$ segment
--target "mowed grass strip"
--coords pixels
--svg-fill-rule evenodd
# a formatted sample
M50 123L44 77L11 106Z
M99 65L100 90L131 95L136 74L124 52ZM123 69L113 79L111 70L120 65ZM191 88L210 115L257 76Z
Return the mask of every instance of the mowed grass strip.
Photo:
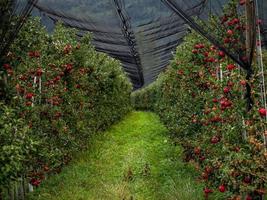
M46 181L33 193L28 198L32 200L194 200L203 199L203 187L195 182L196 175L193 168L182 162L181 157L181 147L172 144L168 131L160 121L157 115L147 112L132 112L119 123L113 126L108 130L93 137L86 152L81 152L71 164L63 169L62 173L51 177Z

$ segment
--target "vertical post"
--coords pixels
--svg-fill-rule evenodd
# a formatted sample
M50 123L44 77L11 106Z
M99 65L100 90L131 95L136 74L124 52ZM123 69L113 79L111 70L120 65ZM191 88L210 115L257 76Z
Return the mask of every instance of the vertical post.
M220 79L222 83L223 81L223 72L221 63L219 67L220 73Z
M29 183L28 184L29 192L33 192L34 190L33 186Z
M24 178L27 176L23 175L22 180L23 194L23 200L24 200L27 193L27 178Z
M257 39L259 42L256 49L257 49L257 60L259 68L259 71L261 75L261 83L260 81L261 93L262 103L265 109L267 109L266 94L265 77L264 70L264 66L262 54L262 49L261 44L262 40L261 37L261 33L260 24L257 24L256 29L257 27ZM264 143L264 149L266 152L267 143L267 139L265 134L266 130L266 127L264 127L263 139ZM259 8L258 1L256 0L256 14L258 20L259 18ZM267 120L267 115L265 118L266 122Z
M14 197L14 189L13 184L10 183L9 188L8 186L8 191L9 199L11 200L15 200Z
M19 180L19 186L18 190L19 198L20 200L24 200L24 185L23 187L24 183L23 177L22 176Z
M258 26L256 26L256 20L258 12L257 4L257 0L246 0L245 8L246 10L245 15L246 13L246 56L248 60L248 64L251 70L247 72L247 80L249 81L251 77L252 66L251 67L253 55L255 51L256 42L257 36L257 31L259 31L260 30ZM247 83L247 95L249 96L248 92L251 92L250 89L249 83ZM257 56L261 56L259 54L260 52L257 46ZM266 143L264 135L263 134L264 140L264 145L266 145ZM263 195L259 196L259 199L263 199ZM266 105L266 102L263 97L264 104ZM264 73L263 75L263 83L264 81ZM261 34L259 33L258 33L259 35ZM257 58L258 60L260 59L258 58ZM264 84L263 87L265 87Z
M14 196L15 200L19 200L19 190L18 185L19 183L17 179L14 184L14 193L15 195Z
M256 22L255 17L256 19L255 4L255 0L246 0L245 8L246 20L246 53L247 59L251 59L251 57L254 51L256 40L255 34L256 30Z
M251 91L250 80L252 76L253 72L252 65L252 61L254 53L256 41L256 21L255 0L246 0L245 9L246 25L246 29L245 33L246 39L245 43L246 45L246 59L242 61L244 62L247 67L247 73L246 78L247 82L246 87L246 93L245 97L247 100L247 110L250 111L253 105L253 101L251 95Z

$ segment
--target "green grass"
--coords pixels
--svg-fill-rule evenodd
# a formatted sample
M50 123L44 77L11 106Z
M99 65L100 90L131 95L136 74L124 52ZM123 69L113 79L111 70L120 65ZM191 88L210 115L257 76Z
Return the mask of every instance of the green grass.
M168 132L155 114L143 112L132 112L119 123L113 126L107 131L94 136L89 145L90 149L85 152L81 152L73 162L68 166L64 168L61 174L51 177L40 186L41 187L31 194L30 199L50 200L197 200L203 198L202 186L196 183L194 169L188 166L181 161L181 147L172 145Z

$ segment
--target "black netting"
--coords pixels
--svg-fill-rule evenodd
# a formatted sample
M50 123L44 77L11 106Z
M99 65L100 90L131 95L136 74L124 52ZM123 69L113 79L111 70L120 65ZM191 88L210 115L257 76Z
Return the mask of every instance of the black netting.
M213 25L211 30L206 20L208 15L218 16L222 16L222 7L220 5L222 1L220 0L214 0L206 1L206 5L203 13L200 18L196 19L189 16L187 12L185 12L185 8L178 2L174 0L162 0L172 11L182 18L195 30L200 34L211 42L217 47L218 47L223 51L237 63L243 68L249 71L251 63L253 54L251 52L250 57L245 57L247 52L242 49L245 44L245 37L242 37L245 31L244 27L236 28L240 23L239 21L233 22L231 26L228 22L228 16L227 16L216 24L215 30ZM219 34L222 29L234 31L238 31L240 36L238 41L239 45L234 45L234 41L230 41L230 37L225 36L225 39L229 39L229 41L221 40L221 35ZM255 45L251 43L250 46L250 50ZM238 11L237 14L236 19L239 20ZM256 31L256 27L252 27L254 30L254 34ZM242 9L240 6L236 9ZM228 2L227 0L223 2ZM256 34L253 35L256 37Z
M143 23L136 24L135 32L138 46L141 57L142 63L142 67L145 80L145 84L148 84L155 80L158 75L167 65L172 56L172 51L174 51L177 45L181 43L183 38L188 31L188 27L185 23L179 16L175 15L169 10L164 7L164 4L159 2L158 4L154 1L149 3L149 5L155 5L156 8L153 7L151 13L146 13L146 7L141 7L142 4L134 5L137 7L132 6L132 10L125 8L130 11L130 14L134 15L135 11L142 9L141 12L147 17L142 19L136 19ZM204 3L200 2L192 1L187 1L188 7L186 10L189 16L198 16Z
M41 13L42 19L49 25L48 29L52 29L53 25L46 18L50 19L54 22L59 21L63 22L66 26L74 27L80 30L79 35L82 35L88 31L93 33L93 42L92 42L98 51L105 52L121 61L125 70L128 74L136 88L143 86L143 75L141 71L140 59L134 50L134 43L135 39L128 19L126 18L124 13L120 11L122 6L118 1L118 4L112 1L107 0L98 2L86 1L82 0L78 1L56 1L56 4L53 0L48 1L40 0L35 6Z
M208 40L228 56L242 68L246 71L248 83L253 74L252 63L256 44L257 32L257 25L260 20L256 18L258 13L259 17L264 17L264 12L257 13L257 10L262 8L267 1L240 1L239 5L237 1L229 0L206 0L202 14L197 19L190 16L180 1L174 0L162 0L169 9L178 16L182 18L192 28ZM248 110L250 110L253 104L253 101L251 95L251 87L247 82L246 87L246 94L245 96L247 100ZM208 16L214 16L212 21L207 22ZM216 19L216 16L220 16L220 19ZM209 26L209 23L213 23L213 26ZM225 12L223 12L225 8Z
M264 47L267 48L267 1L265 0L257 0L258 2L259 17L261 21L261 25L262 37Z
M223 11L223 7L231 0L125 0L101 0L97 1L89 0L39 0L36 5L35 15L40 15L44 24L47 26L48 30L52 30L55 21L61 21L68 26L78 28L80 31L79 36L89 31L93 33L93 43L98 51L104 52L120 60L125 70L128 74L136 89L148 84L155 80L159 73L167 66L170 59L175 48L182 40L188 30L188 25L199 32L222 50L244 69L250 72L250 65L252 58L252 53L249 58L245 59L244 51L239 49L234 50L226 46L213 35L216 31L212 30L208 30L206 21L210 15L221 16ZM267 2L264 0L258 0L260 16L263 20L262 29L264 41L266 46L266 19L265 9ZM227 28L222 24L218 24L218 29ZM243 12L244 7L238 7L240 13ZM255 45L251 42L251 49Z
M93 43L98 51L104 52L120 60L125 70L128 74L136 89L148 84L155 80L159 73L167 66L170 59L175 48L182 40L188 29L183 20L177 16L159 0L138 0L134 1L128 0L103 0L99 1L85 0L74 1L52 0L40 0L36 5L35 15L40 15L49 30L53 30L53 22L62 21L65 25L79 29L81 35L85 32L89 31L93 33ZM197 2L193 0L186 1L187 6L186 10L190 16L194 16L198 15L204 5L203 1Z

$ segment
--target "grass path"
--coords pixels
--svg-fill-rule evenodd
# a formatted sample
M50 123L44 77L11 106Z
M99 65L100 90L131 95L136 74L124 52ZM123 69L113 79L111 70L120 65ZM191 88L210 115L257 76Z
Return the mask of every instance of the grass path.
M89 144L90 148L88 151L80 153L78 157L67 167L65 167L62 173L50 178L42 184L40 188L31 195L30 199L51 200L195 200L202 199L203 194L201 186L195 183L194 178L194 170L180 161L181 148L171 144L166 128L160 122L158 117L154 113L136 112L132 112L119 123L111 127L109 130L94 137Z

